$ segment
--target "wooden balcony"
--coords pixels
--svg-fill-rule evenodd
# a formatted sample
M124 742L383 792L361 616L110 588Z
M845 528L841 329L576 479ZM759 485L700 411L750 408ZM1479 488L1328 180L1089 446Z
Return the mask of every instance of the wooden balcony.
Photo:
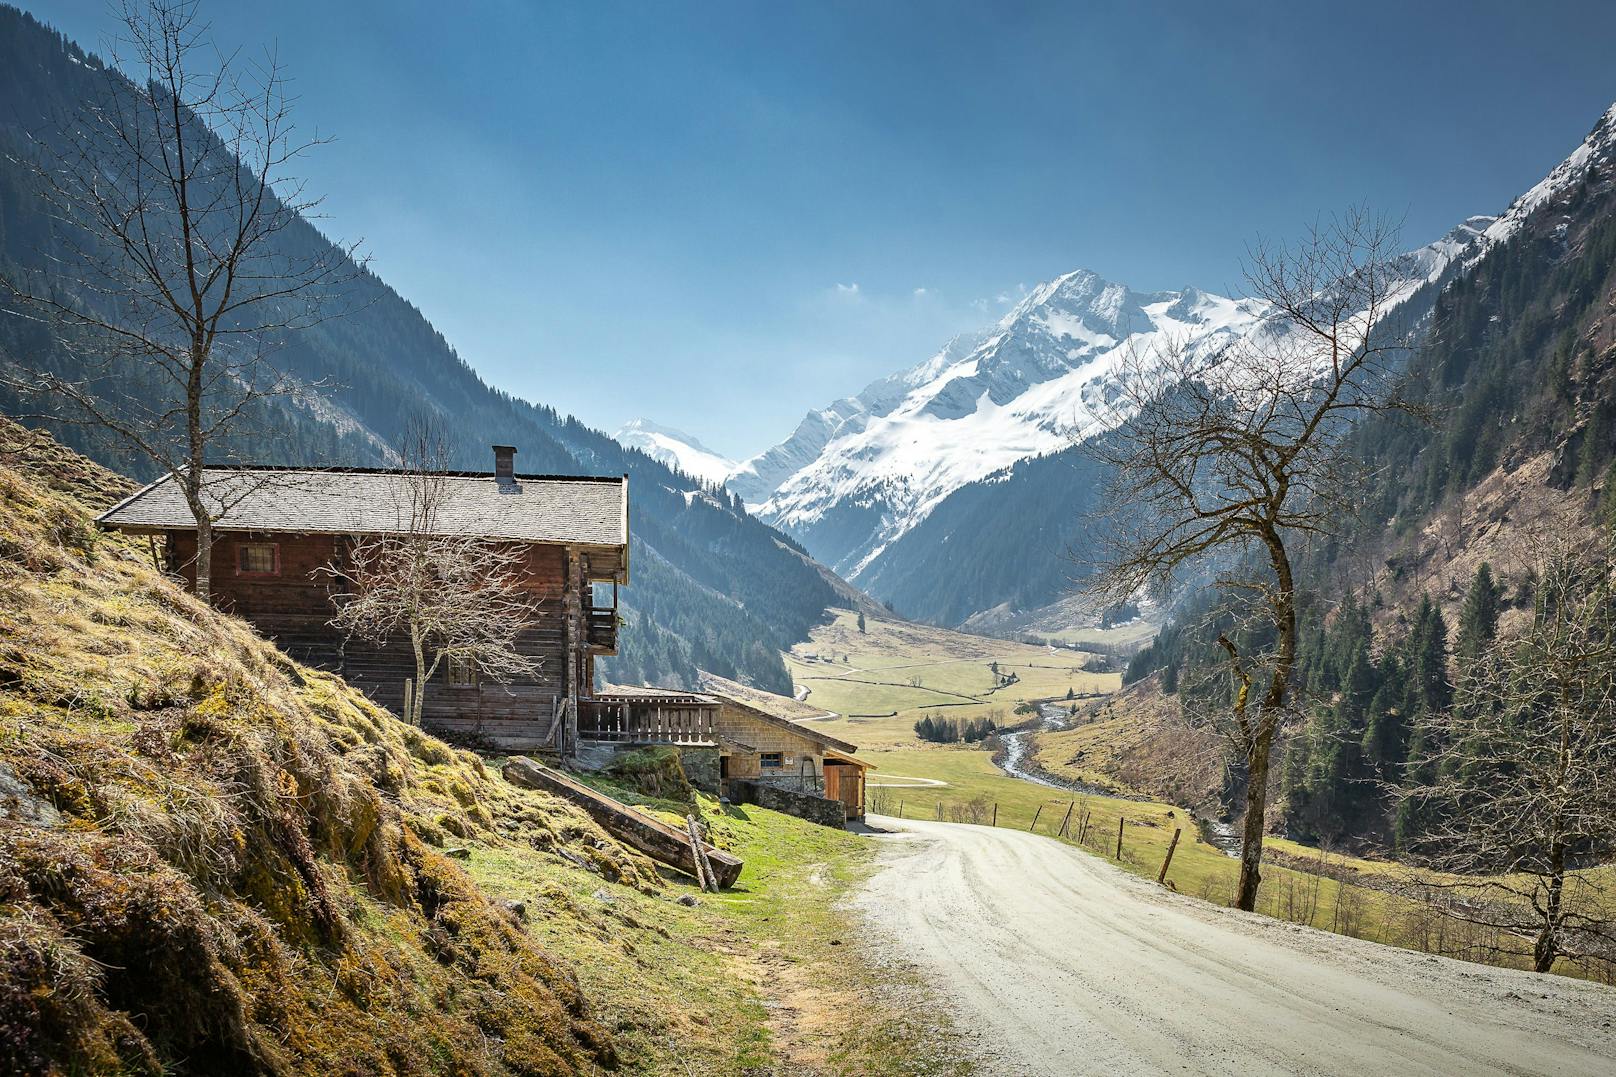
M596 655L615 655L617 651L618 634L620 619L615 604L611 606L585 605L583 611L587 644Z
M648 690L644 692L603 693L593 698L580 699L578 705L578 736L580 741L600 741L624 744L667 744L691 746L713 746L717 744L716 725L719 703L705 696Z

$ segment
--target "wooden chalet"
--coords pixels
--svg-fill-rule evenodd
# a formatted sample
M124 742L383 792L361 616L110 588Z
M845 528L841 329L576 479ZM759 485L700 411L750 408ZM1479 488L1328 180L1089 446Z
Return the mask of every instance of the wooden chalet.
M548 751L571 757L590 742L663 743L715 747L716 702L695 696L646 698L595 692L594 658L618 651L617 591L630 580L627 477L602 478L517 474L512 446L495 446L493 472L450 472L437 520L440 531L521 547L527 563L526 587L539 601L537 621L518 646L543 660L537 676L496 684L464 665L444 663L425 693L422 721L433 729L503 749ZM347 639L331 625L340 584L321 567L342 562L358 538L407 532L401 498L406 472L371 468L302 469L248 467L211 469L205 478L212 500L225 507L215 526L211 601L240 616L300 662L339 673L381 704L401 714L406 683L414 674L413 656L403 638L378 647ZM102 527L155 537L169 570L194 583L196 538L193 518L172 475L148 485L99 517Z

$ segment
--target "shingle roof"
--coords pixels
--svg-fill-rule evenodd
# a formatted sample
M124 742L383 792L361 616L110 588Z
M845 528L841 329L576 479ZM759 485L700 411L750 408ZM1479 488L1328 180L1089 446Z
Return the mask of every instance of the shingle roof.
M215 526L222 530L338 534L390 534L407 530L407 491L404 473L379 469L309 470L271 468L217 468L204 471L208 499L225 507ZM491 474L457 473L446 476L446 497L437 514L439 532L521 542L619 547L628 545L627 479L518 475L515 483L503 488ZM99 517L102 526L139 531L194 528L195 522L172 475L167 476L132 495Z
M857 746L833 736L808 724L783 717L766 709L747 699L708 688L705 694L715 697L722 703L736 707L748 713L754 718L781 729L787 730L817 743L849 753L857 752Z

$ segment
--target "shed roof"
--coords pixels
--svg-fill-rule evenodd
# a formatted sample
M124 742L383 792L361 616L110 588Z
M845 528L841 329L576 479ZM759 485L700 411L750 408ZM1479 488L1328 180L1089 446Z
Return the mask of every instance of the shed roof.
M222 509L215 526L224 531L342 534L397 534L408 530L407 472L384 469L307 469L245 467L204 470L205 497ZM439 530L446 534L519 542L607 547L627 547L627 478L518 475L514 483L500 484L491 473L457 472L446 475L445 501L438 511ZM139 490L98 518L102 526L140 533L190 529L196 522L171 474Z

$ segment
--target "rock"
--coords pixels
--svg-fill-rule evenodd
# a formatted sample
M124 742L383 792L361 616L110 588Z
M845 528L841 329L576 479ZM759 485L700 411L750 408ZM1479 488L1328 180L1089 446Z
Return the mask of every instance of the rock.
M505 911L521 922L526 922L528 918L528 910L525 902L513 900L504 900L498 903Z
M558 850L560 856L577 866L589 871L599 874L599 870L597 866L582 856L569 849L563 848Z
M471 856L471 849L464 847L453 847L445 849L445 855L455 859L468 860Z
M617 899L603 889L598 889L591 894L593 898L606 904L615 904Z
M61 825L61 814L49 801L37 794L29 783L22 779L5 764L0 763L0 816L40 827L55 827Z
M694 907L700 904L699 899L693 894L683 894L677 900L678 904L688 907Z

